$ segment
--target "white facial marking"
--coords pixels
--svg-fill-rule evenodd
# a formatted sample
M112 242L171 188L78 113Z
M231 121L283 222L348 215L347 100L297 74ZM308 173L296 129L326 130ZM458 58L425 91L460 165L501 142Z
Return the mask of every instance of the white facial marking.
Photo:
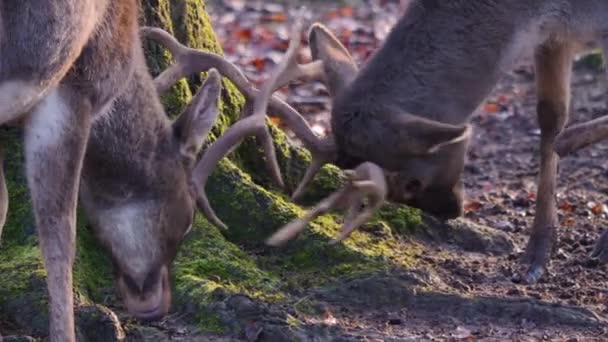
M44 96L43 92L37 87L27 82L19 80L14 81L8 81L0 83L0 124L2 124L15 119L20 115L24 114Z
M109 210L101 212L99 216L103 229L104 239L109 242L114 254L120 261L124 272L128 273L135 281L143 281L152 264L157 260L160 252L160 246L154 243L156 234L154 230L155 225L148 206L144 203L133 203Z

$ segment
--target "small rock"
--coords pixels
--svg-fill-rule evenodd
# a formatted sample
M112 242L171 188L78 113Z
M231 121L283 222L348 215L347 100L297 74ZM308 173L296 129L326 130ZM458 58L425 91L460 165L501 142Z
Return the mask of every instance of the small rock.
M399 317L395 316L391 317L389 317L388 322L389 325L399 325L403 324L403 320Z
M124 331L116 314L109 309L100 305L81 306L77 312L77 319L76 323L79 331L84 335L83 337L88 341L124 341L126 337Z
M501 230L509 232L513 230L513 224L512 224L508 221L500 221L496 223L496 228Z
M525 293L518 288L517 287L513 287L515 288L512 288L507 291L507 295L514 296L521 296L525 294Z

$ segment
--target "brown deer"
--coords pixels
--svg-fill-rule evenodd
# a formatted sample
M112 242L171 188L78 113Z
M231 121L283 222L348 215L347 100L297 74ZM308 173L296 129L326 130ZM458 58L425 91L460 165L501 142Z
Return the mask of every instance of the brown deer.
M74 329L71 267L74 259L75 216L81 166L93 118L99 113L106 111L133 73L134 65L132 57L137 37L137 6L135 0L113 1L105 0L55 0L51 1L3 1L0 6L0 124L18 121L24 124L26 171L38 229L39 241L48 275L47 279L50 301L50 336L52 341L74 341ZM2 192L2 209L6 208L6 192Z
M0 123L24 125L26 170L47 277L49 297L49 336L51 341L75 341L72 280L72 267L75 254L75 223L78 192L96 235L111 256L116 269L117 285L128 311L138 319L153 319L168 313L171 297L168 271L180 242L191 226L194 214L196 195L190 179L196 158L216 118L221 87L219 74L213 69L191 103L175 122L170 121L161 106L156 84L147 71L137 20L137 0L95 1L4 1L0 7L1 28L0 39ZM4 177L0 172L0 199L1 217L5 218L8 202Z
M298 197L323 164L330 163L349 169L347 186L324 201L302 220L289 225L267 241L274 246L294 236L315 216L333 208L349 208L342 238L368 218L378 207L383 197L419 208L444 220L462 215L463 192L461 178L471 131L468 121L474 111L488 95L502 75L524 57L534 56L538 99L537 116L541 131L540 152L541 161L535 219L523 262L530 265L523 280L532 284L541 278L550 260L557 233L557 217L555 187L559 157L555 150L556 138L568 121L571 67L574 55L591 39L598 40L605 50L608 46L607 31L608 3L595 0L537 0L515 1L413 0L382 46L360 70L342 44L320 24L313 25L308 35L314 62L305 66L297 65L295 58L300 34L297 30L285 60L279 67L267 95L295 78L324 78L332 99L332 136L320 140L305 126L291 126L313 155L313 162L293 198ZM199 193L204 193L205 181L216 163L237 143L247 135L262 132L264 123L263 109L259 107L252 116L244 118L208 149L196 170ZM212 221L223 226L204 199L205 211ZM576 146L596 141L607 132L598 132ZM267 159L272 160L272 151L268 151ZM277 110L270 102L269 111ZM561 145L568 145L564 135Z

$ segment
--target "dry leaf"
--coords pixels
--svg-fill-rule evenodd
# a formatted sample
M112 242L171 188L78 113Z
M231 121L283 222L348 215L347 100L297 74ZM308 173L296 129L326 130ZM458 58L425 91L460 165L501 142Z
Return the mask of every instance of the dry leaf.
M574 226L575 222L576 223L574 218L570 217L569 217L565 219L564 224L565 226L570 227Z
M483 207L483 205L481 202L477 201L468 201L464 207L465 211L469 212L474 211L476 211Z
M340 11L341 15L344 17L351 17L354 15L354 11L353 7L343 7Z
M471 340L474 338L473 337L470 330L460 326L451 334L453 338L460 339L467 339Z
M493 114L497 113L500 111L500 107L496 104L492 103L489 103L485 105L484 109L486 113Z
M256 69L256 70L261 72L262 71L265 69L266 61L264 58L259 58L259 57L252 60L251 63Z
M328 325L335 325L337 324L337 320L329 310L326 310L324 314L324 318L323 322Z
M574 209L574 208L569 202L565 201L564 201L560 207L565 213L572 213Z

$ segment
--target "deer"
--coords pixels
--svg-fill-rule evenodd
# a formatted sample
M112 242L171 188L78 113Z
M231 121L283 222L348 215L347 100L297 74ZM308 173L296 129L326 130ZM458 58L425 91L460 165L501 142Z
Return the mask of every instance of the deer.
M170 120L161 104L160 95L168 90L158 86L147 69L142 42L143 29L138 26L138 2L134 0L83 1L55 0L43 2L19 1L4 2L0 8L0 111L0 124L23 126L25 169L45 269L49 301L49 341L76 341L72 271L75 256L76 210L80 203L101 246L109 253L114 266L116 287L128 312L139 320L155 320L167 314L171 306L170 267L181 242L192 227L197 205L191 177L196 158L216 120L221 90L221 76L214 68L207 68L207 78L183 112L174 120ZM0 215L3 224L8 208L8 198L4 173L0 171ZM175 63L170 70L193 70L189 64Z
M608 3L593 0L461 1L412 0L379 49L360 68L344 46L322 23L315 23L308 29L308 41L312 56L312 62L301 64L296 59L304 26L295 24L290 46L267 88L268 108L290 128L312 154L312 162L291 198L296 201L323 165L331 163L345 170L345 186L321 201L302 218L282 227L266 241L270 246L278 246L295 237L315 217L333 209L348 209L338 242L371 217L386 200L413 206L442 220L457 218L463 214L464 188L461 180L472 133L470 119L503 75L527 57L534 59L537 100L536 114L540 130L540 162L535 216L527 246L520 260L524 268L520 280L531 285L541 280L549 265L557 237L556 181L559 158L608 136L604 118L601 128L571 127L585 133L585 138L573 139L574 131L564 130L568 122L572 65L575 55L585 49L588 40L598 41L605 53L608 48L607 31ZM321 138L273 103L272 92L294 80L322 80L331 96L331 134ZM227 228L214 212L204 193L206 181L219 161L248 135L265 135L265 108L257 108L252 115L244 116L206 150L194 172L203 212L218 227ZM281 184L272 146L265 146L265 160L277 184ZM607 249L606 239L600 239L595 254Z

